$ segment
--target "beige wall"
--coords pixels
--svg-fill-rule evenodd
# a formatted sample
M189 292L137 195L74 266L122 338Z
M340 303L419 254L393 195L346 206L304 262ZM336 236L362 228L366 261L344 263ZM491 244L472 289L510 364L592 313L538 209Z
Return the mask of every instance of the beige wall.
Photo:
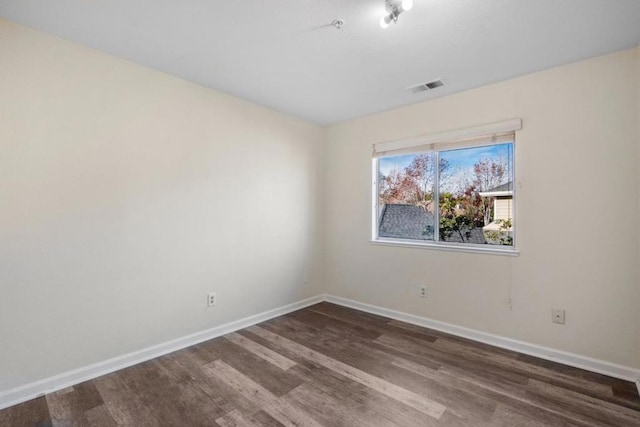
M328 129L325 214L326 224L326 285L328 293L550 347L639 368L640 284L638 222L640 211L637 75L636 49L541 72L447 97L343 123ZM522 116L525 128L517 134L516 149L517 198L515 207L519 258L373 245L369 244L371 215L371 144L508 119ZM551 324L551 307L566 309L566 326ZM564 215L549 215L549 206L565 206ZM418 298L419 285L428 285L429 299Z
M638 143L638 172L640 169L640 44L637 49L636 58L636 68L637 90L637 123L638 129L637 133ZM640 360L640 330L636 334L636 355ZM640 171L638 175L638 189L640 192ZM638 265L640 265L640 251L639 249L638 260ZM640 227L638 227L639 240L640 242ZM639 197L639 204L640 202L640 195ZM640 283L640 276L638 281ZM640 326L637 328L640 329ZM640 206L639 209L640 212Z
M321 158L324 129L217 92L0 20L0 392L12 387L123 354L321 293L321 252L317 235ZM219 304L212 310L205 307L206 293L216 290Z

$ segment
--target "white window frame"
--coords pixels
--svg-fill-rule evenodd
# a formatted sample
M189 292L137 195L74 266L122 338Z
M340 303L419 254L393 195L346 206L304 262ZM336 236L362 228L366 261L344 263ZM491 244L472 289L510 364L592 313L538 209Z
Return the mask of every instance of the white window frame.
M512 214L513 246L445 242L439 240L439 166L439 153L447 150L488 146L499 144L490 139L497 135L522 130L522 120L518 118L462 129L438 133L417 138L373 144L372 177L372 220L371 224L372 236L371 243L376 245L419 248L498 255L517 256L520 252L515 248L518 243L516 233L516 167L515 162L517 145L514 137L512 142L513 146L512 172L513 188L513 209ZM379 188L378 175L380 158L411 153L427 153L434 153L435 168L434 211L438 213L434 227L434 241L425 241L391 238L382 238L378 235L379 229Z

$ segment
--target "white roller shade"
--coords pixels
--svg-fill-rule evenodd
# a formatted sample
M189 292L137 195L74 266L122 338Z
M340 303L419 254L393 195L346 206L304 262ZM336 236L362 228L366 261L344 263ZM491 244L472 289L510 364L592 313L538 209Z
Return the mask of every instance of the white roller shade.
M460 148L472 145L486 145L512 141L514 137L515 131L522 130L522 119L518 118L473 127L449 131L428 135L421 137L388 142L377 143L373 145L373 157L381 157L413 153Z

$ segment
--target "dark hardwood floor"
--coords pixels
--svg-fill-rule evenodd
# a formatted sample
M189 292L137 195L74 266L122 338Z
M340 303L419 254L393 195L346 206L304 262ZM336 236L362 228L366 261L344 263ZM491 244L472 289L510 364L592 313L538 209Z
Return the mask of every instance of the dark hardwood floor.
M322 303L244 330L0 411L0 426L161 426L530 426L640 426L640 399L634 384L459 338L442 333L326 303Z

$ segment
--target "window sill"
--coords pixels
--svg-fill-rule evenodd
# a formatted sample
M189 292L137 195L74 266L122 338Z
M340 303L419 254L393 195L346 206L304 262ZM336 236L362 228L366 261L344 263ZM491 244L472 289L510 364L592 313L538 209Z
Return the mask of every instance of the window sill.
M495 247L465 246L448 244L426 243L420 243L412 241L388 240L379 239L377 240L371 240L370 243L374 245L387 246L404 247L446 251L471 253L514 257L519 255L519 251L511 248L502 249Z

